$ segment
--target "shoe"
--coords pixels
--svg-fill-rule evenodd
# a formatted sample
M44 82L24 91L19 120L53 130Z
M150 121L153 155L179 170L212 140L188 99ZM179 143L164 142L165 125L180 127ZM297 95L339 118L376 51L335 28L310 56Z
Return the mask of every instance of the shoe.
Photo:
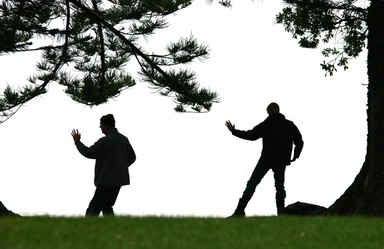
M241 217L245 217L245 211L244 211L247 204L247 202L244 202L244 201L241 197L238 202L237 206L234 213L230 216L227 218L231 218L235 217L237 218Z
M230 216L226 218L242 218L246 216L245 212L236 212L236 211Z

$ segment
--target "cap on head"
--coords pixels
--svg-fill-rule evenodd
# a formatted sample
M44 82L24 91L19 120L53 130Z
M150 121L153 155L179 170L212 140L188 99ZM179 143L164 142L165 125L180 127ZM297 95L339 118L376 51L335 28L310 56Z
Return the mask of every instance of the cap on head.
M267 108L267 111L269 115L278 113L280 112L279 107L279 105L277 103L273 102L269 104Z
M115 127L115 120L113 115L112 114L108 114L106 115L101 117L100 122L109 127Z

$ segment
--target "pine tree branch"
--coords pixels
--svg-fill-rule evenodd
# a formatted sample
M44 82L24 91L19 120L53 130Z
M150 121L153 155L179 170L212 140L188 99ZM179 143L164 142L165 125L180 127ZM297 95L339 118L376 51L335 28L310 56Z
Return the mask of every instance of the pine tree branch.
M181 94L187 96L192 99L198 104L209 110L211 105L212 104L208 103L202 102L183 88L174 78L169 75L138 48L130 41L120 32L114 28L114 26L109 23L97 13L77 0L67 0L73 4L96 21L101 23L114 34L122 40L126 44L129 46L133 53L141 58L153 68L161 74L166 79L171 82L172 86Z
M315 0L310 1L306 0L284 0L285 3L289 4L303 7L307 7L326 10L336 10L351 11L359 13L367 13L367 9L359 7L353 5L348 3L344 4L336 4L330 1L322 0L323 1Z
M104 38L102 25L99 20L98 22L97 20L97 26L100 43L100 51L101 71L101 76L100 87L99 92L101 96L104 91L105 81L106 68L106 66L105 59L106 61L105 54L105 43ZM99 15L100 15L98 9L97 3L96 0L92 0L94 11Z
M15 114L20 108L18 107L29 101L37 96L42 94L46 92L45 89L48 84L56 77L57 73L62 66L68 49L69 34L70 16L70 9L69 2L70 1L66 0L66 11L67 9L66 17L67 15L66 29L67 31L65 36L65 40L60 58L59 59L54 68L48 76L44 80L42 84L34 88L32 91L28 92L17 101L11 105L10 106L6 106L2 111L3 114L5 111L9 111L17 107L16 111L11 111L11 113L6 116L11 116ZM1 124L4 121L0 121Z

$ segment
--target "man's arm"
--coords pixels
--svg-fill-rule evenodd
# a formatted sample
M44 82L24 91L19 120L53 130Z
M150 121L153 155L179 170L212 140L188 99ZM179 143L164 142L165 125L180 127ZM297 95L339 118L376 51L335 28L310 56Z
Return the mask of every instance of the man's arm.
M133 164L136 160L136 155L134 150L128 139L127 140L127 145L128 153L127 151L128 159L128 167Z
M292 162L299 158L304 144L301 133L300 132L297 127L293 124L294 128L294 131L293 142L295 146L294 151L294 155L292 160L291 160Z
M100 140L90 147L85 146L81 141L81 136L80 132L76 129L73 129L71 133L72 136L76 146L79 152L85 157L92 159L96 159L97 157L100 153Z
M256 126L251 130L244 131L235 129L235 125L231 123L232 122L228 120L224 123L234 136L247 140L255 140L260 139L262 131L261 133L262 128L261 124L257 126Z

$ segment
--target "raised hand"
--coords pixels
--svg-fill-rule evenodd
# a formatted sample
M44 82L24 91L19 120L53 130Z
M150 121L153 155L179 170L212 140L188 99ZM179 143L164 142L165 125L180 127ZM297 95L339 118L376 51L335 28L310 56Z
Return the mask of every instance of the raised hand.
M80 140L81 139L81 135L77 129L73 129L71 133L72 136L74 141L75 141L75 142Z
M227 120L225 123L225 124L230 131L233 132L231 131L235 130L235 124L232 124L231 121Z

